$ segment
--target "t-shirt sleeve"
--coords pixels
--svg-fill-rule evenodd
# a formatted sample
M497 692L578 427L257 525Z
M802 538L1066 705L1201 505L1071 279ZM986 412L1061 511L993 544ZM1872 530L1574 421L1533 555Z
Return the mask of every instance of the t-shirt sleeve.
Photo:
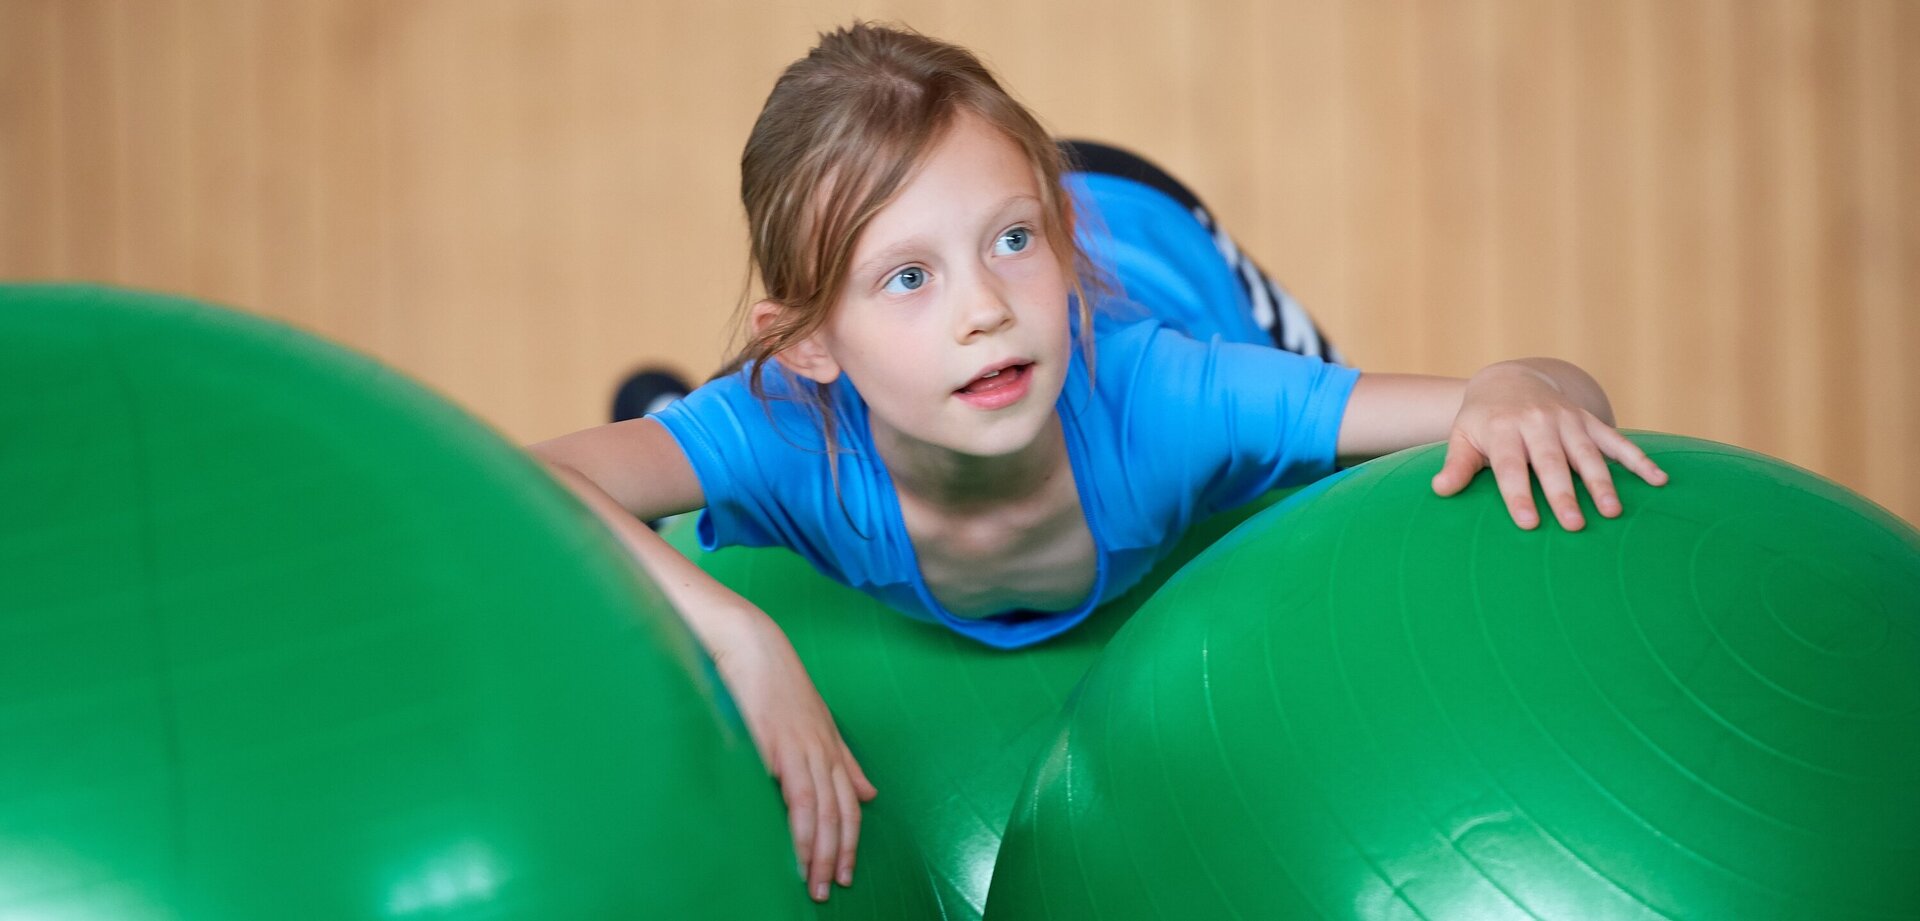
M806 543L781 493L795 489L794 480L806 477L810 448L816 455L822 440L817 427L806 424L805 413L789 400L764 404L752 395L741 372L711 381L652 415L680 444L696 474L707 503L696 528L702 548L711 551L727 546L799 546Z
M1139 452L1151 478L1195 500L1202 515L1239 505L1275 487L1310 481L1333 472L1340 423L1359 371L1276 348L1214 339L1201 342L1164 327L1132 331L1143 339L1134 355L1121 348L1115 358L1132 359L1127 441Z

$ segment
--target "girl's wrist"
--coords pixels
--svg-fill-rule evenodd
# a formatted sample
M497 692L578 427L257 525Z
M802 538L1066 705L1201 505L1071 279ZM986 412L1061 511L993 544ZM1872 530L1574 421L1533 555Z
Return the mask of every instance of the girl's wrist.
M1585 410L1610 426L1614 423L1611 405L1600 385L1586 372L1572 363L1553 358L1528 358L1498 362L1484 368L1467 382L1468 400L1477 392L1492 386L1496 393L1511 388L1522 388L1538 384L1547 387L1557 398Z
M1469 380L1468 385L1471 389L1475 384L1498 383L1517 381L1533 382L1545 385L1556 393L1566 393L1560 381L1528 359L1514 359L1493 363L1483 368Z
M710 603L701 605L699 613L683 612L685 618L708 653L717 659L729 652L760 647L775 637L784 642L784 634L772 619L754 605L737 599L716 599Z

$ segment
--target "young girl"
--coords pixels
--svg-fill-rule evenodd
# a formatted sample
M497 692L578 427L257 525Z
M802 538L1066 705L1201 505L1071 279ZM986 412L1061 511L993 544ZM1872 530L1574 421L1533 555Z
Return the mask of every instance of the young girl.
M1068 175L1059 146L967 51L908 32L862 25L832 33L777 81L742 156L742 191L763 298L747 312L747 343L734 369L657 414L561 437L532 449L612 527L675 604L714 659L788 805L793 839L815 900L851 882L862 802L875 795L787 640L769 618L680 556L639 522L702 507L701 544L787 545L832 577L877 596L904 614L1002 648L1037 643L1070 628L1136 582L1193 520L1336 466L1431 441L1450 442L1433 490L1451 496L1490 464L1516 524L1536 527L1530 468L1563 528L1583 527L1571 477L1580 476L1602 516L1620 514L1607 457L1658 485L1665 475L1613 427L1606 396L1590 377L1564 362L1534 359L1494 364L1467 380L1357 372L1322 360L1323 345L1300 312L1227 244L1189 192L1143 162L1105 148L1077 147L1084 169ZM1119 291L1153 312L1130 318Z

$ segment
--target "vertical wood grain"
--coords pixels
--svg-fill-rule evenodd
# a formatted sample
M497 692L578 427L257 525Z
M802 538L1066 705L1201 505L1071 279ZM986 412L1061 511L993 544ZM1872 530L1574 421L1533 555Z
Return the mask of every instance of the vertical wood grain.
M1920 5L1900 0L1217 0L1039 4L994 0L863 0L854 4L631 4L603 0L0 0L0 277L82 278L177 291L286 319L393 363L525 441L597 422L621 373L658 362L702 378L723 358L745 278L745 235L737 197L738 150L776 74L825 30L858 16L900 20L975 48L1053 129L1131 146L1173 170L1206 198L1246 248L1300 296L1351 358L1369 369L1462 373L1514 354L1561 353L1601 376L1624 423L1741 443L1832 475L1911 519L1920 517L1920 483L1906 463L1920 442L1920 246Z

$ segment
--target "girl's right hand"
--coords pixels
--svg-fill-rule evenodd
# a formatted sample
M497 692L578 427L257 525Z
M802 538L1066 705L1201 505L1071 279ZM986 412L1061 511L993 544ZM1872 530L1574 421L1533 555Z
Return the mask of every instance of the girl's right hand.
M826 900L836 879L841 886L851 886L861 822L861 803L872 800L877 793L843 741L831 714L785 635L769 620L761 620L764 626L735 637L713 653L718 672L732 694L763 761L780 784L789 813L791 835L809 894L818 903Z
M639 521L698 508L705 502L692 466L672 436L656 420L645 418L591 429L537 445L530 449L622 542L682 616L709 654L743 717L765 765L779 781L787 806L794 845L812 898L824 902L836 877L842 886L851 885L860 827L860 804L877 794L842 740L831 715L784 633L766 614L704 572Z

